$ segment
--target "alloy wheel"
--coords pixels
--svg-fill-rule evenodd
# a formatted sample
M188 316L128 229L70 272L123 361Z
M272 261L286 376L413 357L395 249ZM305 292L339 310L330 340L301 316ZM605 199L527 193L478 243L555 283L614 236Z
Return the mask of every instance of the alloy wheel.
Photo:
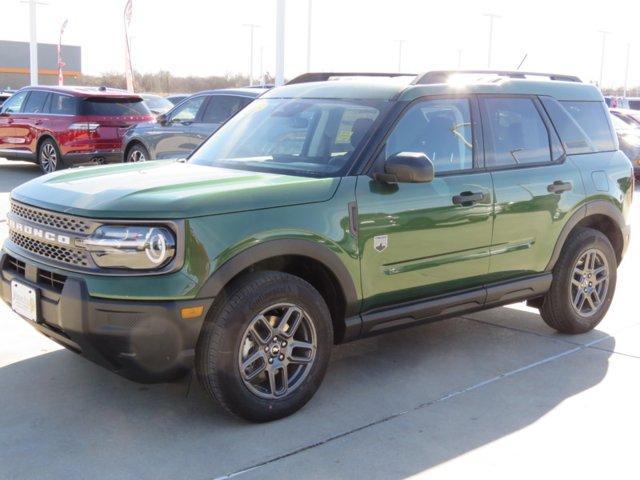
M55 171L57 166L58 160L57 153L55 147L51 143L47 142L43 146L40 153L40 163L43 169L46 173L50 173Z
M595 314L600 308L605 300L609 285L609 265L603 252L595 248L591 248L582 254L574 266L570 288L570 293L574 310L580 315L584 317L589 317Z
M281 303L268 307L254 317L246 329L241 341L238 359L238 365L244 385L254 394L262 398L271 399L284 398L299 387L312 369L317 348L317 337L314 325L309 315L298 305Z
M130 152L128 157L128 161L131 162L142 162L146 161L146 158L144 152L136 148L133 148Z

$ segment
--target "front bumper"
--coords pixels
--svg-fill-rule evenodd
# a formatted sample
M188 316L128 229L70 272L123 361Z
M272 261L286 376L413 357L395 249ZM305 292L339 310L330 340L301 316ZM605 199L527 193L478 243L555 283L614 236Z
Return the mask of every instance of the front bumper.
M121 149L114 149L112 150L99 150L84 152L66 153L63 157L64 162L70 166L74 166L90 164L92 165L110 163L121 163L123 160L123 153Z
M35 287L38 291L38 322L27 321L41 333L69 349L84 356L90 360L132 380L148 383L172 380L192 368L197 339L204 319L213 299L205 299L170 301L150 301L114 300L91 297L82 279L54 274L34 264L17 259L4 252L0 252L0 296L7 304L11 304L11 281L15 280ZM195 318L182 319L181 311L184 307L204 306L203 314Z

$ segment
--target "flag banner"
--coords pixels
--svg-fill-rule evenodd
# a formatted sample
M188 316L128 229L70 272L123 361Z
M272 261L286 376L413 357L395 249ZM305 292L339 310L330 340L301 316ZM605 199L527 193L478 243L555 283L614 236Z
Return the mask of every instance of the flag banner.
M66 64L64 62L62 58L62 36L67 25L69 19L66 19L61 26L58 45L57 51L58 77L58 85L60 86L64 85L63 68Z

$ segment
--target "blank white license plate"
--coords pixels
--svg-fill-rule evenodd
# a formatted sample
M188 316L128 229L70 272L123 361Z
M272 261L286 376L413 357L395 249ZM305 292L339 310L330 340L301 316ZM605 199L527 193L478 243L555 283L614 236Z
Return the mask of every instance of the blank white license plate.
M13 310L17 313L30 320L37 321L37 291L33 287L20 283L16 281L12 281L11 287L12 299L11 305Z

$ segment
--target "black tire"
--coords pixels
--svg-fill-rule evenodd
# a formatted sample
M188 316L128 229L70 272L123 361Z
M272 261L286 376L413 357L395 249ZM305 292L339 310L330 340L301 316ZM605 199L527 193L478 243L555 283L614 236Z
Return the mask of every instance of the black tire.
M332 322L328 308L318 291L301 278L281 272L263 271L244 275L227 288L211 309L203 326L196 348L196 370L199 381L210 396L217 400L229 412L253 422L267 422L290 415L302 407L309 401L321 384L329 362L333 338ZM304 375L299 375L295 389L277 398L263 398L253 391L259 388L248 384L241 374L240 362L247 343L255 345L246 351L246 356L251 356L251 351L264 357L264 368L258 376L271 379L269 369L275 369L279 359L271 358L271 340L262 343L254 342L250 325L254 325L260 315L273 306L283 304L296 306L303 312L287 347L280 352L287 362L293 355L296 332L300 330L299 324L305 324L304 331L313 331L316 347ZM283 338L270 329L264 336L278 343ZM299 372L299 366L292 363L293 377ZM267 366L266 359L276 360L274 365ZM283 361L279 368L289 369L281 357ZM277 325L277 317L268 317ZM268 383L273 393L275 380L274 384Z
M577 228L567 239L560 256L553 270L553 279L550 289L545 296L540 311L543 319L547 325L562 333L571 334L578 334L587 332L595 328L608 311L615 291L617 275L617 259L612 246L607 237L599 231L588 228ZM594 272L598 270L589 268L578 262L591 252L599 252L601 259L600 268L605 264L607 268L607 277L606 292L602 296L597 308L591 308L595 302L590 293L588 295L581 293L598 289L596 277L602 274L588 273L582 276L575 268L589 272ZM587 312L578 311L574 304L585 305L584 310L591 310ZM604 277L598 277L601 284Z
M38 149L37 163L41 170L45 174L50 173L65 168L60 151L55 141L50 138L46 138L40 145Z
M125 163L131 163L142 162L152 160L149 153L145 146L138 142L136 142L131 146L127 149L126 154L124 160Z

